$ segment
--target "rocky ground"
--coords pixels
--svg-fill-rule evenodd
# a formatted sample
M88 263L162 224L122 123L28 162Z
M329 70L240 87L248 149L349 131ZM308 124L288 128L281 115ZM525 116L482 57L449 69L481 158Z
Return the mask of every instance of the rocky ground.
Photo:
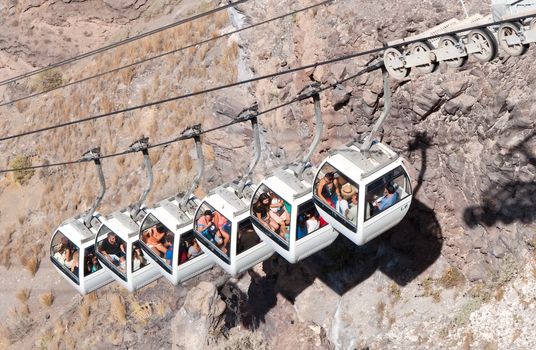
M119 348L314 349L454 348L467 349L535 349L533 317L536 300L536 203L531 197L536 191L535 89L536 71L531 65L536 55L532 48L525 56L512 58L501 55L486 65L471 60L458 71L441 66L438 72L423 76L413 73L406 82L392 82L394 106L387 125L382 132L383 140L409 160L416 199L408 216L400 225L364 247L357 247L341 237L332 246L293 266L276 256L234 279L215 268L175 289L162 279L131 295L113 284L85 297L77 296L53 271L48 259L49 234L61 221L88 208L95 193L94 169L88 165L39 171L16 178L7 175L0 179L0 236L2 344L14 348ZM209 44L200 45L109 76L105 81L93 80L0 108L1 126L4 135L122 108L290 68L373 47L427 29L450 18L464 16L458 1L361 1L339 0ZM185 127L201 121L206 128L219 125L255 100L264 109L290 99L308 82L331 84L360 70L372 57L363 57L164 105L25 138L0 143L1 164L30 161L34 164L78 158L84 151L99 144L105 153L121 151L143 133L157 143L177 136ZM31 1L0 0L0 72L3 79L162 25L217 5L218 1L143 0ZM48 88L56 82L71 82L105 70L304 7L312 1L250 1L232 10L174 29L44 75L40 75L0 88L3 102ZM381 75L377 72L346 82L322 95L325 132L313 161L318 163L326 152L368 131L383 105ZM312 105L304 102L262 116L263 159L255 174L257 181L270 168L292 161L304 151L313 132ZM250 157L250 126L238 126L211 134L204 139L209 170L198 194L234 177L244 164L235 160ZM192 144L178 144L151 153L156 176L155 189L149 197L149 204L185 188L192 177L195 163ZM105 162L104 166L109 189L100 211L106 213L133 202L143 181L138 157L131 156ZM466 1L470 12L489 11L478 1Z

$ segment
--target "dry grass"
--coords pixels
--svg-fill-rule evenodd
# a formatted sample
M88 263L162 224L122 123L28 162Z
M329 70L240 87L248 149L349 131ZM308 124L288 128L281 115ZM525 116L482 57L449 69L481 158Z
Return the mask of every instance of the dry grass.
M389 295L393 304L394 304L397 302L401 299L401 290L399 286L394 282L392 282L389 287L388 290Z
M35 170L17 170L12 173L12 177L14 182L19 184L24 185L28 184L30 180L33 176L35 174ZM32 163L30 157L23 155L16 155L10 162L10 168L16 169L20 169L32 166Z
M86 301L93 303L97 301L98 301L98 295L96 291L94 291L84 296L84 300L88 300Z
M12 309L9 313L7 319L4 319L0 326L0 345L4 348L18 341L22 340L33 327L35 323L33 319L31 318L29 313L29 309L27 307L20 310L16 309Z
M23 113L27 110L30 105L30 103L26 100L23 100L15 102L15 106L17 110L19 113Z
M120 75L122 83L126 85L129 85L132 81L134 78L136 74L136 67L130 67L120 71Z
M80 306L79 311L80 318L83 323L87 323L91 314L91 307L88 303L84 303Z
M226 26L229 22L229 17L227 12L225 11L220 11L222 12L218 12L213 15L213 22L215 27L220 29Z
M153 312L151 306L148 302L141 304L136 300L135 299L130 302L130 315L133 316L136 321L141 324L144 325L148 324L152 316Z
M104 96L106 95L102 96L99 102L100 112L103 113L108 113L112 111L113 109L113 104L111 100L106 96Z
M110 313L116 321L117 321L121 324L125 325L127 321L126 314L126 308L122 299L119 295L112 295L110 301Z
M62 73L59 71L54 69L50 69L38 74L37 74L32 84L33 89L36 90L46 91L57 88L63 84L63 80Z
M385 316L385 310L386 306L385 302L381 301L380 300L376 306L376 310L378 314L378 326L382 326L381 325Z
M161 300L153 304L153 307L154 311L158 316L163 317L167 314L168 308L167 303L165 303L165 302Z
M504 297L505 291L504 287L503 286L499 286L495 293L495 299L498 301L502 301Z
M16 296L17 298L21 303L26 304L28 300L30 297L30 290L26 288L22 288L24 289L21 289L16 292Z
M454 267L449 267L445 272L438 281L443 287L449 289L454 287L458 287L464 284L465 282L465 278L459 269L458 269Z
M40 296L40 300L43 306L50 307L53 303L55 299L55 295L53 291L51 289L51 291L44 293L41 295Z
M30 272L32 276L36 276L35 275L39 269L41 260L40 259L40 258L34 255L30 256L23 256L21 259L21 264Z

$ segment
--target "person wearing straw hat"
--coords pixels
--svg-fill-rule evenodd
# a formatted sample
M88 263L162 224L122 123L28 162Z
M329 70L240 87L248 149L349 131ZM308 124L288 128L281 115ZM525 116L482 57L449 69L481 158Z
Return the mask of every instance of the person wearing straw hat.
M340 192L342 198L337 202L336 208L339 213L345 216L349 210L349 206L348 202L356 191L355 187L350 184L351 183L346 183L341 187Z
M349 220L356 225L357 225L358 205L358 193L356 190L352 195L350 200L351 202L348 210L345 216Z

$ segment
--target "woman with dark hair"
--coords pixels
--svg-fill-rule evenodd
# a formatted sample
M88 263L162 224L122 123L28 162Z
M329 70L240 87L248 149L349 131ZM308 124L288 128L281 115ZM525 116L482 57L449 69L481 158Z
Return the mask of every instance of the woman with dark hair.
M329 205L334 208L336 204L338 197L338 180L333 172L328 172L319 182L317 186L316 191L317 196Z
M261 193L258 198L258 199L254 204L252 209L257 218L267 226L275 232L281 229L280 235L284 236L286 232L286 228L283 224L281 226L270 217L271 207L271 197L266 193Z

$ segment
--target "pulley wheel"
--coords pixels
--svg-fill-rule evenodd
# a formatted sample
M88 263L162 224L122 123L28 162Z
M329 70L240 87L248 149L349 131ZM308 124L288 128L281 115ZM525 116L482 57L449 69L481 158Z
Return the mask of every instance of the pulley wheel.
M479 61L484 62L489 62L495 58L497 51L497 46L492 34L486 29L475 29L470 32L467 37L469 42L477 45L480 49L480 51L473 54Z
M520 43L519 44L509 45L507 41L508 37L517 37L520 31L520 27L517 23L507 22L501 25L498 30L497 35L498 41L500 46L505 52L511 56L521 56L527 51L528 45Z
M441 37L441 38L439 42L439 48L451 47L455 47L459 42L459 38L457 36L453 35L448 35ZM467 60L467 56L461 56L463 57L459 57L443 61L450 67L457 68L458 68L463 66Z
M426 41L421 41L423 42L418 42L411 45L410 49L410 53L413 54L430 53L434 48L432 44L430 42ZM428 64L417 66L416 69L420 72L425 74L434 72L437 66L437 63L432 61Z
M404 55L398 50L394 48L387 48L384 53L384 61L385 67L388 72L394 79L401 80L407 77L411 69L404 67L396 67L394 63L398 60L404 61Z

